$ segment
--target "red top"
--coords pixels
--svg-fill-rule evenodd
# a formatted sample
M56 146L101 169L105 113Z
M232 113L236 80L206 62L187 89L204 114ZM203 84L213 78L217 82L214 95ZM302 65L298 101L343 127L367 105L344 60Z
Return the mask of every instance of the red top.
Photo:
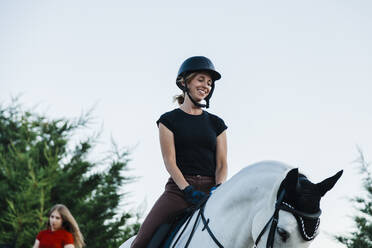
M70 244L74 244L74 240L73 235L69 232L63 229L58 230L56 231L46 230L40 231L36 238L40 242L39 247L40 248L63 248L65 245Z

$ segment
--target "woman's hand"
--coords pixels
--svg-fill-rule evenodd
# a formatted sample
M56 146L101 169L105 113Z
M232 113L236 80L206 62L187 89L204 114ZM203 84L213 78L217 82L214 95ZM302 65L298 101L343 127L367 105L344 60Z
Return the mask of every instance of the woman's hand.
M203 192L198 190L195 190L193 186L189 185L184 189L182 191L184 194L186 202L190 203L191 204L196 205L207 195Z
M221 183L214 186L210 189L210 194L212 194L214 190L215 191L221 184Z

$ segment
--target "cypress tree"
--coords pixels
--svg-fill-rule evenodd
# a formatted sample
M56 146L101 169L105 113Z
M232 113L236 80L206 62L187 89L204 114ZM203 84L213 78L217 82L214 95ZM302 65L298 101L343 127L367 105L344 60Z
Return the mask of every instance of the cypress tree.
M47 220L47 213L54 204L61 203L66 205L75 217L84 236L88 247L117 247L128 238L137 232L139 225L135 213L125 212L119 209L121 205L127 198L127 193L120 193L126 184L132 182L133 178L126 176L129 159L128 151L113 145L106 157L94 162L88 157L93 151L94 145L98 138L95 134L85 139L75 139L76 132L87 128L90 120L89 113L75 120L63 118L57 119L50 119L31 110L24 110L16 99L6 106L0 106L0 244L9 244L15 247L30 247L34 243L37 233L44 228Z
M357 161L360 166L360 173L363 177L362 176L363 187L366 193L364 196L360 196L354 197L351 201L355 203L355 206L359 213L352 217L357 230L352 231L349 235L339 235L335 236L336 240L345 245L349 248L372 248L372 177L370 171L370 163L367 162L364 156L362 151L358 148L360 156Z

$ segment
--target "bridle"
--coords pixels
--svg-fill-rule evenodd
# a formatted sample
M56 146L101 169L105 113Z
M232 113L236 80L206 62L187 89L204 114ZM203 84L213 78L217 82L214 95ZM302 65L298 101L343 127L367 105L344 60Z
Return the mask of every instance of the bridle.
M307 213L297 210L289 204L283 201L285 194L285 189L282 189L276 202L275 207L274 213L262 230L258 236L253 247L256 248L261 239L263 235L266 231L271 223L267 241L266 248L273 248L274 239L279 218L279 209L290 213L297 219L299 230L304 240L309 241L315 238L320 221L319 217L321 214L320 208L315 214ZM206 218L204 214L204 209L209 196L208 194L198 205L194 207L194 210L187 221L187 222L172 247L174 248L190 222L193 216L193 213L199 209L199 211L194 223L192 230L186 243L185 248L188 247L194 234L199 218L201 218L204 226L201 231L207 230L210 236L219 248L225 248L218 240L213 233L209 226L209 219ZM305 229L303 218L317 221L315 229L312 235L308 235Z
M211 195L206 195L197 205L193 207L193 209L192 214L187 218L189 218L186 223L183 229L176 240L172 246L172 248L174 248L182 235L189 224L195 212L199 209L199 211L194 223L192 230L186 243L184 247L184 248L188 247L195 232L196 228L199 218L201 218L204 225L203 229L201 230L203 231L207 230L210 236L219 248L224 248L222 244L220 243L211 230L209 226L209 219L206 219L204 213L205 206L210 196Z
M314 239L316 235L316 232L319 226L320 221L319 216L322 214L320 209L315 213L311 214L307 213L297 210L289 204L283 201L285 194L285 189L282 189L276 202L273 216L271 217L262 230L255 241L254 248L256 248L261 238L270 224L271 223L270 231L269 232L267 241L266 248L273 248L274 238L279 218L279 209L293 214L297 221L300 230L299 230L304 240L309 241ZM315 229L312 235L307 235L305 228L303 218L308 219L315 220L317 221Z

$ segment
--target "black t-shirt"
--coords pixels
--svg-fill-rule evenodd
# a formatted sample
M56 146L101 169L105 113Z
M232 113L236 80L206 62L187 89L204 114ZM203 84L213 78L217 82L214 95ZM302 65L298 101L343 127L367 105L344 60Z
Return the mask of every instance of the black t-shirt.
M201 115L191 115L178 108L177 108L162 115L157 122L158 126L160 122L166 126L169 130L173 132L176 152L176 164L184 175L198 175L214 177L216 168L216 139L227 127L222 119L217 116L204 111Z

